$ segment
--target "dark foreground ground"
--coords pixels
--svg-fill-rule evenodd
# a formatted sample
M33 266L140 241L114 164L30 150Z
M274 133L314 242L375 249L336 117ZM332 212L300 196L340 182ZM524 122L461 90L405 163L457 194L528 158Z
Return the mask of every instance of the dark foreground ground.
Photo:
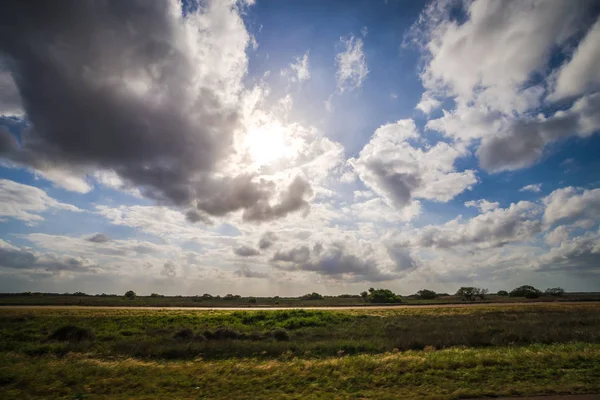
M550 303L494 306L361 309L339 311L313 310L246 311L113 309L107 308L0 308L0 398L129 399L185 398L260 399L324 398L337 399L445 399L600 393L600 305L596 303Z

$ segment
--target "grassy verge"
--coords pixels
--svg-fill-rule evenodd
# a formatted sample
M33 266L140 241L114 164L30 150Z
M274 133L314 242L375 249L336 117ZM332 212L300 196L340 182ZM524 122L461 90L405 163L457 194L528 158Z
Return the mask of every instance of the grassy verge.
M101 360L82 355L62 358L48 357L34 358L8 352L0 357L0 391L3 399L44 398L144 399L171 398L251 399L262 398L300 399L307 398L355 399L364 398L391 399L452 399L487 396L548 394L553 393L587 393L600 391L600 344L534 345L523 347L480 349L455 349L334 357L317 360L282 357L272 360L247 359L242 362L236 359L209 362L198 360L191 362L149 362L132 359L114 360Z
M269 311L214 311L115 309L0 309L0 399L41 398L277 398L419 398L444 399L486 396L600 392L600 308L593 304L550 304L537 305L349 310L345 311L297 310Z

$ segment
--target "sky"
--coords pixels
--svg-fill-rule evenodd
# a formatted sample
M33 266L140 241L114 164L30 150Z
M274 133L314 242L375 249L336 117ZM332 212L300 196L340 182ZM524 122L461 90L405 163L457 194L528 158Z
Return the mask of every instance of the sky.
M424 288L452 293L462 286L484 287L493 292L530 284L541 289L560 286L569 291L600 291L600 0L444 0L423 2L403 0L305 0L105 1L67 0L60 2L7 0L0 11L0 292L26 291L107 293L222 294L295 296L315 291L328 295L358 293L369 287L384 287L406 296Z

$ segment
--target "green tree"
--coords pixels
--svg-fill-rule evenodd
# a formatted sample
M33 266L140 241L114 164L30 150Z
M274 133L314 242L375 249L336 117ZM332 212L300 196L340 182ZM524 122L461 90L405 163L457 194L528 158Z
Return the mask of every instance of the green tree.
M437 293L434 291L426 289L422 289L417 292L417 296L421 299L428 300L434 299L437 297Z
M504 290L501 290L496 293L499 296L508 296L509 294L508 292Z
M565 294L565 290L559 287L555 287L557 288L550 288L546 289L545 294L549 296L552 296L559 297Z
M248 303L251 304L255 304L257 303L257 299L253 297L251 297L250 299L249 297Z
M314 292L301 296L300 298L303 300L319 300L323 299L323 296L316 292Z
M135 299L137 295L136 294L133 290L130 290L126 292L124 296L128 299L131 300Z
M367 300L372 303L398 303L402 302L401 296L396 294L390 290L386 289L379 289L369 288L369 292L367 296Z
M519 287L512 290L509 294L509 296L514 297L537 298L541 296L541 291L530 285L523 285Z
M488 290L483 288L469 287L461 287L456 294L461 300L468 301L474 301L478 299L483 300L487 294Z

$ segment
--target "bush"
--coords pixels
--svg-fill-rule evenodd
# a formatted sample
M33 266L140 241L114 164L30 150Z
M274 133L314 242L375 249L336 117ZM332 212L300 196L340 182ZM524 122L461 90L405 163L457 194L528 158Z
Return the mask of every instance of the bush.
M236 340L234 339L240 340L247 339L249 336L244 333L240 333L234 330L227 328L219 328L213 332L209 331L204 331L204 337L208 340Z
M546 289L545 294L549 296L552 296L559 297L565 294L565 290L559 287L555 287L557 288L550 288Z
M435 299L437 297L437 293L434 291L426 289L423 289L419 291L418 290L417 295L420 299L427 300Z
M509 294L508 292L504 290L501 290L497 292L497 295L500 296L508 296Z
M457 291L456 296L460 297L461 300L468 301L474 301L478 299L483 300L488 292L488 290L483 288L467 287L462 287Z
M509 294L510 297L519 297L532 298L536 298L540 297L541 293L541 291L532 286L528 285L524 285L519 287L512 290Z
M368 296L367 295L367 300L372 303L398 303L402 302L401 296L396 294L390 290L386 289L378 289L370 288Z
M311 293L301 296L300 299L305 300L319 300L323 299L323 296L318 293L314 292L312 293Z
M194 334L192 330L190 329L182 329L178 331L173 335L173 339L180 340L189 340L193 338Z
M126 292L124 296L128 299L131 300L135 299L136 297L136 293L134 291L130 290Z
M283 329L278 329L271 331L271 333L270 333L273 338L278 341L289 341L289 335L287 331Z
M161 298L165 296L157 293L151 293L150 297L157 298Z
M55 341L80 342L83 341L90 341L95 339L94 333L89 329L68 325L60 328L53 332L48 338L48 340Z
M253 297L251 298L249 298L248 303L251 304L255 304L257 303L257 299Z
M240 295L226 294L223 299L226 300L231 300L240 299L241 297Z

